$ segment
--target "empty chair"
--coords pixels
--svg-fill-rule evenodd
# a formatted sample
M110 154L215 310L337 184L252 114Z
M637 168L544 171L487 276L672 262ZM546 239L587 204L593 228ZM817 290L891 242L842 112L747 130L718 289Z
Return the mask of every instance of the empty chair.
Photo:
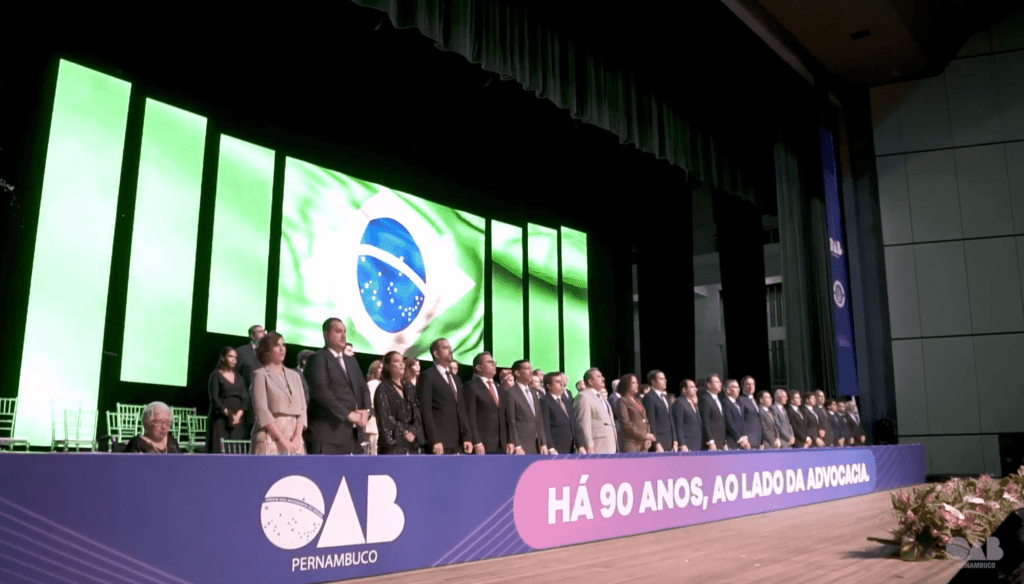
M250 440L221 439L221 452L224 454L249 454L250 450Z
M15 424L17 408L17 398L0 398L0 450L7 449L13 450L16 447L23 446L27 452L31 443L24 439L18 438L15 432Z
M93 451L97 450L96 437L96 431L98 424L98 412L94 411L69 409L64 411L64 423L65 451L72 447L78 450L85 448Z
M81 409L81 405L79 401L63 400L51 400L51 451L61 448L67 451L67 442L65 428L65 411L77 411Z
M187 419L188 415L194 415L198 412L196 408L175 407L171 407L173 420L172 435L180 444L184 444L188 442L188 434Z
M188 451L193 453L205 449L207 424L207 417L194 414L187 414L188 441L184 446Z
M144 433L142 415L146 407L145 405L127 404L117 403L117 413L121 416L122 430L123 435L128 438L136 436Z

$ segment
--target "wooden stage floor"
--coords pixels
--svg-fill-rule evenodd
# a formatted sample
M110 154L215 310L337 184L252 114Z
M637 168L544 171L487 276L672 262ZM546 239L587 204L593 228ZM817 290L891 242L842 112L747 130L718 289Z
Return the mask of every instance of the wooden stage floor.
M868 536L887 537L894 526L889 491L723 521L519 555L355 580L361 584L396 583L432 584L469 581L475 584L573 582L590 584L671 582L764 584L815 584L935 583L947 583L964 563L957 560L934 560L926 562L904 562L895 557L896 548L867 541Z

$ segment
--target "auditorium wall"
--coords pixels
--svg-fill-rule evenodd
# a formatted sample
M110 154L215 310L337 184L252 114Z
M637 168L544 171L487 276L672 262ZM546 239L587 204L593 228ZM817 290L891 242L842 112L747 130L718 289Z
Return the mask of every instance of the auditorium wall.
M872 88L871 104L887 278L899 434L901 443L923 443L928 453L928 474L1001 473L1000 435L1024 432L1021 396L1024 391L1024 201L1024 15L1000 23L970 38L944 72L936 77Z

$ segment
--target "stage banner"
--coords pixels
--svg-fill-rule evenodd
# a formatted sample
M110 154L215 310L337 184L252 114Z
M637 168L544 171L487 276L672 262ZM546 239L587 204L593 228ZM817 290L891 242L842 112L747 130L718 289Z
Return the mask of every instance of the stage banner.
M837 390L839 395L853 396L859 394L855 353L853 341L852 306L850 297L842 222L842 211L838 187L833 137L831 131L824 126L820 126L819 131L826 207L827 225L829 236L831 288L837 352Z
M777 510L916 484L925 480L924 448L920 445L756 452L689 453L589 456L306 456L284 457L108 454L0 454L0 582L191 583L257 582L272 584L327 582L491 558Z

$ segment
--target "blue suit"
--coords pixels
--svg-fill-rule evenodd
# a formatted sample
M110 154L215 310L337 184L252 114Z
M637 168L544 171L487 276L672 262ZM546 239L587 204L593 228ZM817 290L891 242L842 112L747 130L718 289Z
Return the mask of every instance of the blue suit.
M744 429L752 449L759 449L762 442L762 427L759 407L755 404L751 398L741 394L737 401L740 405L743 412Z
M743 415L740 405L729 399L723 391L721 401L726 424L726 443L730 449L740 449L739 439L746 434Z

